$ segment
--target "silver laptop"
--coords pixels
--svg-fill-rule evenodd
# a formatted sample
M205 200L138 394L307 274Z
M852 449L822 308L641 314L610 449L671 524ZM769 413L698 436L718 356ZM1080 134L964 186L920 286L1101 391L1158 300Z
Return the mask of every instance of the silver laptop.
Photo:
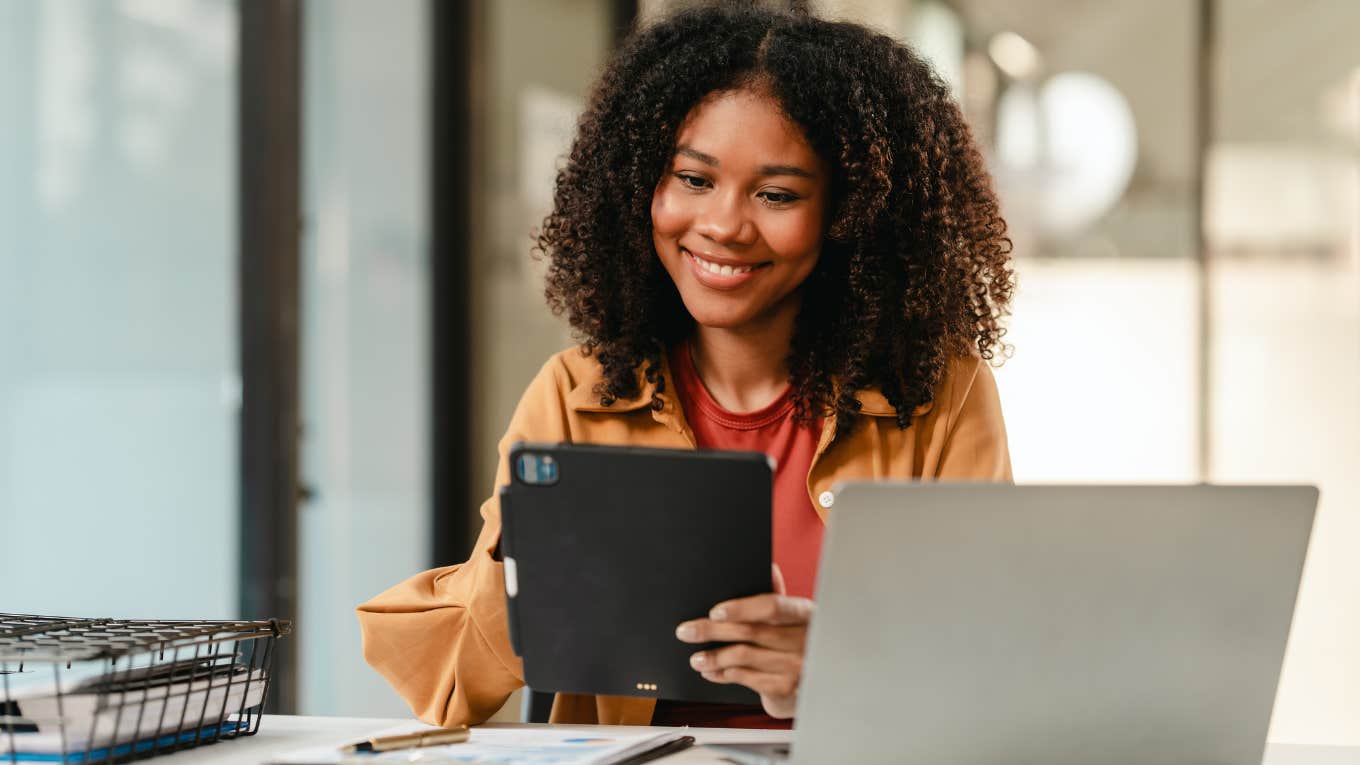
M793 763L924 763L931 765L1203 764L1260 765L1318 495L1316 488L1299 486L1059 486L855 483L838 488L819 575L817 602L792 748ZM770 748L721 750L740 762L776 762L783 758Z

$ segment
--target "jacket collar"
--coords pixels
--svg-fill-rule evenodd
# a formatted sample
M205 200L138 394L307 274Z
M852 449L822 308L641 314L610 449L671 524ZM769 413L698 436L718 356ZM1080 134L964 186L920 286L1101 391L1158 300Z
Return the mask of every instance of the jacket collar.
M590 369L567 394L566 403L573 410L579 412L630 412L650 407L656 384L646 380L639 369L640 386L637 396L617 399L611 406L602 406L594 388L605 379L599 365L591 365ZM856 393L861 406L861 413L869 416L896 418L896 410L877 388L867 388ZM667 358L663 353L661 374L666 383L665 390L675 391ZM933 402L928 402L913 410L913 416L924 414L933 407ZM673 397L666 396L666 411L674 409Z
M650 406L655 384L644 381L639 393L636 397L622 398L616 399L611 406L603 406L595 390L595 385L603 380L603 375L596 374L587 379L581 381L569 391L566 400L568 406L573 410L579 412L627 412L645 408Z

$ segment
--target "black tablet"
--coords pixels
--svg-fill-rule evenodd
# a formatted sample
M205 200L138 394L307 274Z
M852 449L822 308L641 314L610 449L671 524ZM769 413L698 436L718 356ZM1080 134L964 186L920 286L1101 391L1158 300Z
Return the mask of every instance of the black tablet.
M709 683L689 666L689 655L704 647L679 642L674 630L682 621L702 617L718 602L771 591L771 462L764 454L726 451L691 451L567 444L516 444L510 451L512 482L501 489L502 544L512 645L523 661L526 682L533 690L659 698L688 701L759 704L758 694L742 686Z

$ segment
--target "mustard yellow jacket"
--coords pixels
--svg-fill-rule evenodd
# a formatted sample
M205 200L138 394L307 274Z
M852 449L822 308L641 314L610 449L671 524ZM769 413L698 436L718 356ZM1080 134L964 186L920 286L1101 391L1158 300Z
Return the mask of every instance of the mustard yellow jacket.
M440 725L477 724L494 714L513 691L523 685L523 669L509 642L502 564L493 558L502 527L496 493L480 507L484 525L468 562L421 572L358 607L365 659L388 680L421 720ZM868 389L858 394L864 416L851 435L828 449L837 428L833 417L826 419L807 479L808 495L824 521L834 501L829 491L836 482L849 479L895 479L1010 481L1011 472L1006 435L996 385L989 366L977 357L956 359L937 388L933 402L914 410L911 426L903 431L896 426L895 411L880 392ZM695 448L695 439L672 395L661 412L650 409L654 385L644 385L638 396L603 407L592 391L603 375L597 361L572 348L553 356L534 378L519 403L500 446L497 486L509 483L508 447L518 441L555 442L564 441L670 448ZM552 711L552 722L646 725L652 720L654 699L557 694ZM674 391L669 369L663 368L667 391Z

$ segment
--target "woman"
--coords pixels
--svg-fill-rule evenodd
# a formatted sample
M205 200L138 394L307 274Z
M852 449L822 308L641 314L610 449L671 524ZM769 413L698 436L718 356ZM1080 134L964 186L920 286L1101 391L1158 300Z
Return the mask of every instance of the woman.
M554 312L565 315L583 343L550 359L527 389L500 445L499 485L509 481L505 450L515 441L573 441L678 448L738 448L763 451L777 458L773 528L776 592L717 605L707 617L677 626L677 639L692 643L732 641L727 647L694 654L692 667L712 682L745 684L761 695L762 709L559 694L552 709L554 722L773 726L792 718L797 699L816 563L833 482L850 478L1010 480L1010 465L998 396L987 361L998 353L1013 283L1005 227L979 153L948 90L913 51L865 28L759 9L708 8L682 13L636 34L608 66L589 101L537 245L548 259L547 299ZM523 682L506 630L497 502L494 495L481 508L484 526L469 562L419 574L359 608L366 657L427 722L481 723Z

